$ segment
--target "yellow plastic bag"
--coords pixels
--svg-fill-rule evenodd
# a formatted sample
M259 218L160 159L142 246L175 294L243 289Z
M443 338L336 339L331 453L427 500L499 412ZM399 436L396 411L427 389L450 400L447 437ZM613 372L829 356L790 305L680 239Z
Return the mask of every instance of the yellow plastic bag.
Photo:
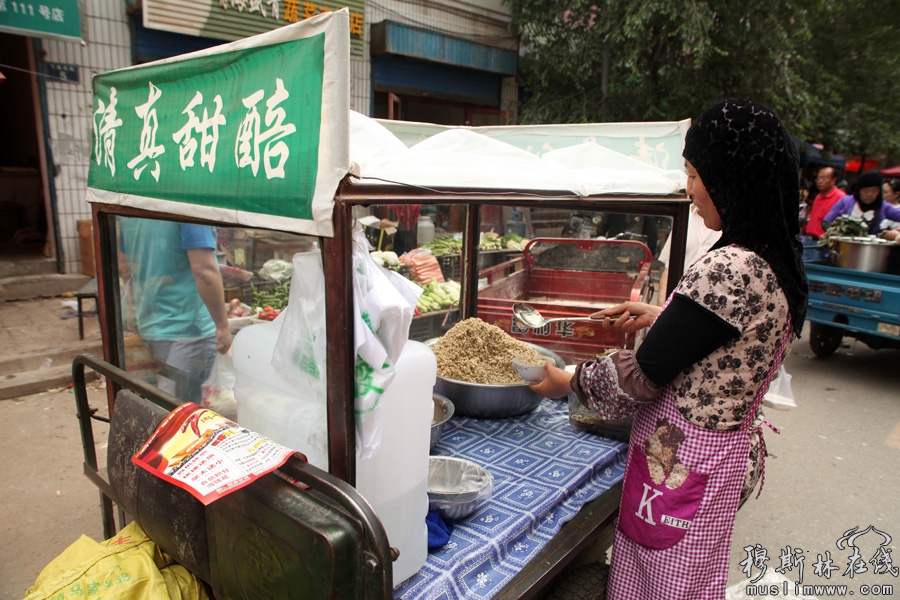
M44 568L38 577L34 586L27 590L25 600L56 600L66 598L117 600L154 600L170 598L176 600L209 600L203 587L195 576L165 553L133 522L124 528L113 538L99 543L84 535Z

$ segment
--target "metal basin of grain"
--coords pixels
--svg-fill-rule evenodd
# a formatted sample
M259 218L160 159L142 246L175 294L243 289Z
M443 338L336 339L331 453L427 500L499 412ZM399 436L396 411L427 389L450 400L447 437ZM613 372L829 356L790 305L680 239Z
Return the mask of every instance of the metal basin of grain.
M526 414L537 408L543 397L533 392L524 381L520 384L483 384L467 382L443 377L438 374L433 391L450 399L454 406L456 416L461 416L485 419L507 418ZM563 359L553 351L531 343L523 342L552 361L560 368L566 367ZM440 338L434 338L424 342L430 347Z

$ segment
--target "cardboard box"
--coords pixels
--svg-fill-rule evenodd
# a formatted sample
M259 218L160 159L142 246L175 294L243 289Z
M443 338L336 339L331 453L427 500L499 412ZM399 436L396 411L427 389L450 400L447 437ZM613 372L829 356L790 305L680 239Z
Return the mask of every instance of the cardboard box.
M373 216L359 218L359 223L363 226L365 235L376 251L386 251L393 250L394 236L397 230L399 223L395 221L391 221L387 219L379 219Z
M79 240L79 245L81 266L83 274L91 277L96 277L96 267L94 251L93 229L91 220L77 220L77 228Z

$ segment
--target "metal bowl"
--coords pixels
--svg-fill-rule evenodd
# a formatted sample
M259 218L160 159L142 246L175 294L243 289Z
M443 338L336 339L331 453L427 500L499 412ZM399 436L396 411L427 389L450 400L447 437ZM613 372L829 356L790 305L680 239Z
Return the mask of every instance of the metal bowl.
M526 414L534 410L544 398L531 390L526 381L519 384L481 384L461 381L443 377L438 374L433 391L450 399L455 407L455 415L485 419L507 418ZM537 345L526 342L525 343L551 360L560 368L565 368L565 363L561 357L552 351ZM429 347L439 339L434 338L425 342Z
M866 272L883 273L888 272L888 266L891 255L899 247L896 242L879 238L859 236L855 237L843 236L833 238L834 243L831 252L832 263L838 267Z
M474 512L480 503L490 498L493 486L492 475L482 467L474 462L459 458L432 455L429 459L429 471L427 489L430 509L437 510L445 519L456 520L464 518Z
M446 422L454 415L455 409L454 404L446 397L435 392L433 395L434 411L433 419L431 425L431 430L430 449L433 449L440 439Z

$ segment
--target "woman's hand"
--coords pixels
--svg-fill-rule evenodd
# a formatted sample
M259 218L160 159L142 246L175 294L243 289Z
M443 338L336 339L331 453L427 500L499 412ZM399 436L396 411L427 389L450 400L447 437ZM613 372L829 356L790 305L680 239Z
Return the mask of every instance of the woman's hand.
M625 333L632 334L641 329L647 328L652 324L662 307L640 302L626 302L616 306L593 313L591 318L605 317L601 325L606 328L613 327L622 329ZM617 319L613 323L612 318Z
M570 385L573 374L563 369L556 367L552 361L546 361L545 366L547 374L545 379L538 383L529 384L529 388L536 393L544 397L556 399L566 397L571 390Z
M885 230L881 233L881 237L885 239L890 240L900 241L900 229L888 229L890 230Z

